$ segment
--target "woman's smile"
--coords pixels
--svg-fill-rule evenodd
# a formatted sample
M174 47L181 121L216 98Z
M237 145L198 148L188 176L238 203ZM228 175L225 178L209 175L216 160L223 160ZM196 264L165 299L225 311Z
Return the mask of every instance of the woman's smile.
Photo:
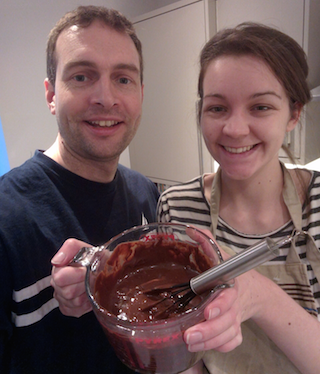
M296 122L291 116L289 100L283 87L269 67L259 58L249 55L243 56L224 56L214 60L209 64L204 77L203 86L203 102L200 125L208 149L213 158L218 162L225 173L236 180L250 178L263 170L269 174L278 162L278 152L281 147L285 134L295 126Z

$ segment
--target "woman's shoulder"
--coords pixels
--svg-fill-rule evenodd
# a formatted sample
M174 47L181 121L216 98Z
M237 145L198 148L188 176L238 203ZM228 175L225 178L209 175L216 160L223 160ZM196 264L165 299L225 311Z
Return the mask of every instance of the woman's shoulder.
M186 182L175 185L168 188L162 193L159 200L160 204L171 204L182 206L196 205L198 207L202 205L204 209L208 209L209 204L205 194L204 186L207 174L204 174Z
M320 192L320 172L318 171L310 171L311 175L310 180L309 178L308 191L309 195L312 194L316 193L319 194Z
M288 170L293 180L302 203L305 202L306 196L308 199L312 193L314 189L320 188L320 172L303 168L295 168Z
M162 194L162 196L169 196L173 194L178 194L187 195L192 191L198 191L202 190L203 180L203 176L198 176L186 182L181 183L168 187Z

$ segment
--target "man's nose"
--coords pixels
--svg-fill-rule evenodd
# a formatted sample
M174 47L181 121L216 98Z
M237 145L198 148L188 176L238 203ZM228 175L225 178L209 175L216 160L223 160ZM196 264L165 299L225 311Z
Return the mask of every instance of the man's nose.
M225 120L223 128L223 133L228 136L235 138L237 138L245 136L249 134L250 130L250 120L248 116L242 111L233 111Z
M116 87L113 85L112 81L108 78L100 78L95 84L93 88L91 99L92 104L103 106L105 109L109 109L115 105L118 104L118 99Z

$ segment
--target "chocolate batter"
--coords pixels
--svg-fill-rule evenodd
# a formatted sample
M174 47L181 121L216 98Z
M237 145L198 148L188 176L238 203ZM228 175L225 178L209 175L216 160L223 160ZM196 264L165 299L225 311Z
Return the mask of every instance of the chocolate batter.
M177 315L177 309L169 313L163 312L173 303L173 299L169 298L162 302L157 303L168 296L168 292L151 295L147 292L157 287L169 287L173 285L187 282L194 276L213 266L212 262L197 245L173 240L166 235L153 237L144 240L119 244L113 252L106 264L103 272L99 274L95 286L95 297L100 305L118 318L132 322L145 322L170 318ZM186 308L188 309L199 304L201 297L197 296ZM186 309L178 309L179 314Z

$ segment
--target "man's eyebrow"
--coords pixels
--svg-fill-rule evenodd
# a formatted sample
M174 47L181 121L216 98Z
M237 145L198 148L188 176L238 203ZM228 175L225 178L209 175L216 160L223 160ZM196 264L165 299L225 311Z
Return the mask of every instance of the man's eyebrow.
M116 70L128 70L135 73L140 74L140 72L139 68L134 64L120 63L114 66L115 71Z
M72 61L68 62L65 66L65 71L67 71L77 67L82 67L97 68L97 65L93 62L86 60L80 60L76 61ZM128 70L135 73L140 74L140 70L139 69L135 64L119 63L120 64L116 64L113 68L113 70Z
M69 70L76 67L89 67L93 68L96 67L96 64L90 61L86 60L79 60L75 61L71 61L66 64L64 70Z

